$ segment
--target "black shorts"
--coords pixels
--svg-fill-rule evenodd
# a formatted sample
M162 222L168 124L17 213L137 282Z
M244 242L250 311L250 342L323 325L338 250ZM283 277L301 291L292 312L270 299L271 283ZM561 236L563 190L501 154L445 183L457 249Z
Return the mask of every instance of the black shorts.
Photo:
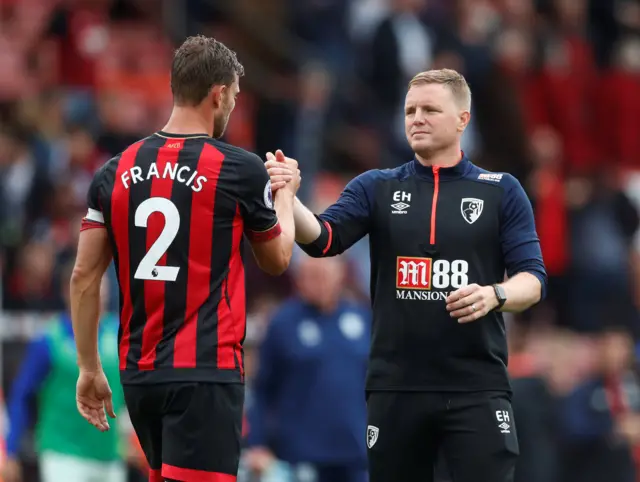
M123 385L124 395L131 421L151 469L150 482L161 482L168 479L184 482L235 482L239 466L244 398L244 384L225 384L186 382L149 385Z
M392 482L416 480L431 482L435 480L435 469L440 454L444 460L451 482L512 482L519 448L509 396L503 392L444 393L432 392L396 392L374 391L367 394L368 417L367 438L370 482Z

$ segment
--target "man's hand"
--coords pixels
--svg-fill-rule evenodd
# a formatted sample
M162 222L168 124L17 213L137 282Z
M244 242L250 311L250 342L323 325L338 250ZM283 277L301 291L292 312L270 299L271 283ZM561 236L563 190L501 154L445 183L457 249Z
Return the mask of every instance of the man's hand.
M20 462L16 458L10 457L4 461L1 473L3 482L20 482L23 480L22 473L22 468Z
M290 188L295 196L301 182L300 171L298 168L298 162L294 159L286 157L281 150L277 150L275 154L271 153L267 153L267 161L265 165L269 174L271 181L272 193L286 186Z
M269 449L262 447L256 447L246 450L246 462L251 472L260 475L264 474L276 459Z
M483 317L488 313L499 305L493 286L480 286L477 284L472 284L461 288L451 293L447 298L446 303L446 308L452 318L457 318L459 323L466 323L471 322Z
M109 430L109 424L106 417L105 412L112 418L116 418L112 401L112 393L105 375L102 370L93 372L81 370L77 383L76 394L77 408L81 415L90 423L103 432Z

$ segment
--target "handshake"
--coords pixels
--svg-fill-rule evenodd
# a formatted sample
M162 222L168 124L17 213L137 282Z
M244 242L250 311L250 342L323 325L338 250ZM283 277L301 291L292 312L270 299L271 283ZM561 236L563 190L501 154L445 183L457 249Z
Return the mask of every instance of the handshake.
M272 152L267 153L267 161L265 165L269 174L271 182L271 188L273 193L281 189L285 189L295 196L300 186L301 180L300 171L298 168L298 162L294 159L286 157L281 150L277 150L274 156Z

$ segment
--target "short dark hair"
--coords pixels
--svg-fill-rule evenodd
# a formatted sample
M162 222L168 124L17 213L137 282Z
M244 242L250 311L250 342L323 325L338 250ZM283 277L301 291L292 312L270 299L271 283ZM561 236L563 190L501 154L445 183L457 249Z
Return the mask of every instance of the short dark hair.
M187 38L174 54L171 72L171 88L176 104L197 105L201 103L215 85L231 85L235 79L236 75L240 77L244 75L244 68L237 58L236 54L222 43L210 37L200 35Z

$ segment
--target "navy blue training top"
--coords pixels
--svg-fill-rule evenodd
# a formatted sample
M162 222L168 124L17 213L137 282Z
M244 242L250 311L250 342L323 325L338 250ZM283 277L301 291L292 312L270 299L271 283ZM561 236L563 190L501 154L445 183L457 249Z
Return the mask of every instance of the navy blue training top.
M476 166L464 155L458 164L449 168L426 167L414 160L394 169L368 171L351 181L335 204L318 216L322 229L320 236L314 243L299 246L312 257L339 255L364 236L369 235L371 263L371 295L373 310L372 346L367 381L368 390L510 390L507 374L507 348L503 315L495 310L476 322L460 324L446 312L446 297L453 291L468 284L491 285L522 272L528 272L540 280L543 298L546 291L546 275L531 205L520 183L510 174L489 172Z

